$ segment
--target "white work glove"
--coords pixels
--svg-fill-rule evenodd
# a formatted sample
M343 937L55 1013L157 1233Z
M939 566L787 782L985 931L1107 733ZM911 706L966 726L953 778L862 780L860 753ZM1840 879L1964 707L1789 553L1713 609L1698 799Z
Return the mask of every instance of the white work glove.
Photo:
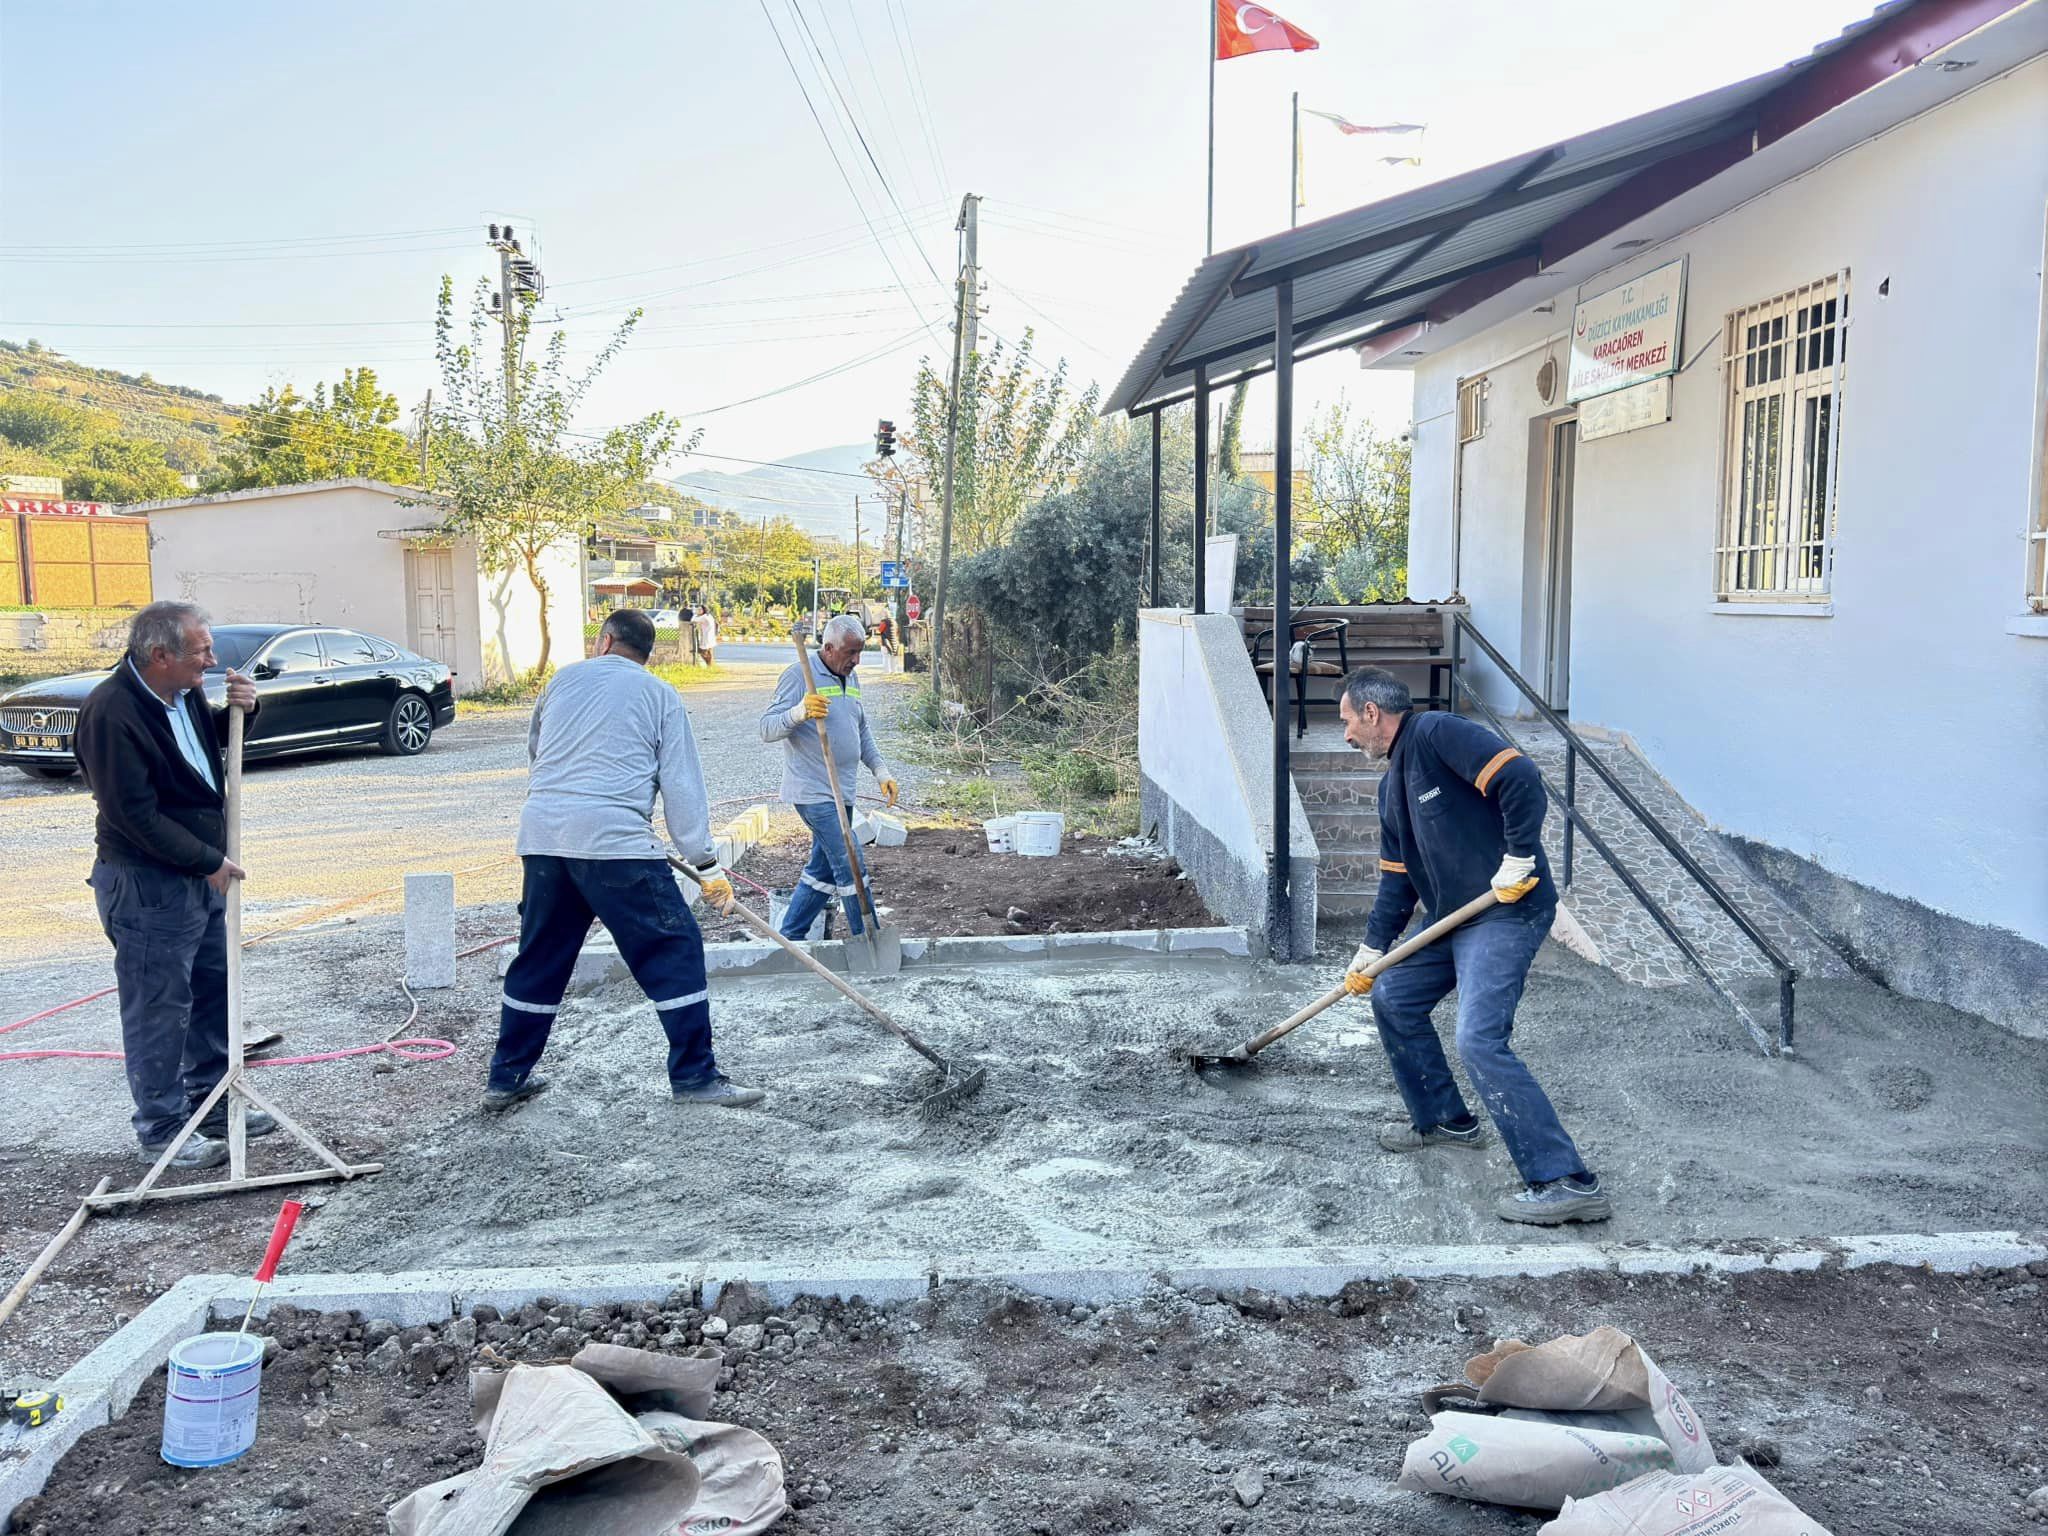
M1360 944L1347 970L1344 983L1346 991L1353 997L1362 997L1368 995L1372 988L1375 977L1366 973L1368 968L1383 957L1384 952L1367 944Z
M1534 889L1538 882L1535 872L1535 856L1522 857L1506 855L1490 883L1501 903L1514 903Z

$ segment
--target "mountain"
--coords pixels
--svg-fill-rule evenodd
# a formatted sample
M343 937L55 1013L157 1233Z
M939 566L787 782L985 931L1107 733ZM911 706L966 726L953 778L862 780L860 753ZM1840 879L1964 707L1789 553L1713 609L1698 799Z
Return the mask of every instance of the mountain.
M807 533L851 541L854 529L854 495L875 493L861 470L873 455L872 444L853 444L810 451L739 474L706 469L687 470L668 482L689 495L753 521L785 517ZM863 508L864 536L871 536L879 521L880 507Z

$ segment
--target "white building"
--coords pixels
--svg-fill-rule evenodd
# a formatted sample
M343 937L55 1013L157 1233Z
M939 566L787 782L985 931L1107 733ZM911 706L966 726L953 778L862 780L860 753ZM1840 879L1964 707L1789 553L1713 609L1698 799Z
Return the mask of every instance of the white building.
M415 490L364 478L230 492L125 508L150 517L152 578L156 597L197 601L220 623L267 621L324 622L367 630L450 665L459 692L511 680L532 668L541 656L540 599L524 569L495 573L481 567L473 540L439 532L437 511ZM564 539L542 561L553 665L582 658L582 553L578 540Z
M2048 229L2048 6L2035 2L2004 11L1713 174L1648 190L1631 218L1580 243L1543 236L1542 275L1514 275L1467 291L1364 350L1368 365L1414 369L1411 589L1462 593L1477 627L1571 720L1621 731L1711 824L1734 836L1822 930L1896 987L2039 1028L2048 1009L2048 514L2043 486L2048 354L2042 268ZM1569 385L1604 333L1629 343L1654 381L1576 402ZM1499 706L1523 707L1514 689L1477 680Z

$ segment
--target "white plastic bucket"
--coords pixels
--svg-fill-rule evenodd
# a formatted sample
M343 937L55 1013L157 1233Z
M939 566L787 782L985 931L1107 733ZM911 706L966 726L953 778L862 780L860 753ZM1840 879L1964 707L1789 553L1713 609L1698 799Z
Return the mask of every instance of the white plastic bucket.
M1005 854L1015 851L1015 834L1018 818L1013 815L984 820L983 826L990 853Z
M776 891L770 893L770 924L780 932L784 917L794 897L794 892ZM808 941L821 941L824 937L826 921L830 908L829 902L826 907L821 908L804 937Z
M1023 812L1016 815L1015 848L1020 855L1031 857L1054 857L1060 852L1064 833L1064 815L1056 812Z
M160 1454L165 1462L182 1467L213 1467L233 1461L249 1449L257 1432L264 1340L262 1336L237 1333L207 1333L188 1338L173 1347L169 1358L167 1392Z

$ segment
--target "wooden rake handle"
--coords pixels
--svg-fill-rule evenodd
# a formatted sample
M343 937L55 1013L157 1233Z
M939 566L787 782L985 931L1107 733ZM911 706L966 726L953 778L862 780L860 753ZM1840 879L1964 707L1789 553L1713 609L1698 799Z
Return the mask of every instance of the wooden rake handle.
M1375 978L1501 901L1496 892L1490 887L1485 893L1434 923L1388 952L1365 969L1364 974ZM1242 1049L1246 1057L1255 1055L1345 998L1348 994L1346 986L1341 984L1288 1018L1248 1041Z
M816 724L836 813L855 879L858 902L867 927L871 931L879 926L865 879L864 862L855 847L848 808L841 793L829 738L828 721L820 720ZM816 688L806 642L800 633L792 636L798 656L806 693L816 692Z
M778 945L806 969L812 972L892 1032L943 1072L951 1072L951 1064L869 999L743 904L734 901L734 912L752 931ZM703 881L695 869L679 858L669 855L669 863L702 889Z

